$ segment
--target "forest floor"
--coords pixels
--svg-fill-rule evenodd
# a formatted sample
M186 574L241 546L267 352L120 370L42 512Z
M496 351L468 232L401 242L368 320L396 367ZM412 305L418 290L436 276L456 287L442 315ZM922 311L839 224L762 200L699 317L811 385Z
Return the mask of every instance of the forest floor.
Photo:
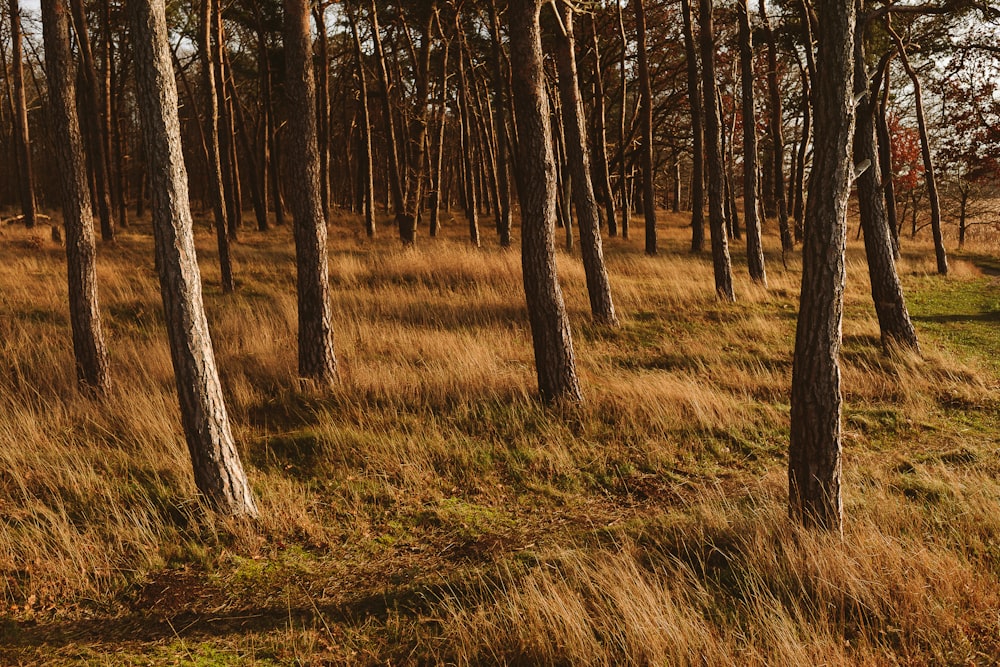
M99 252L100 292L114 375L113 391L101 402L76 391L65 293L64 250L41 233L8 226L0 234L0 665L555 664L844 665L997 664L1000 651L1000 244L980 241L951 257L951 275L939 278L928 242L906 238L900 268L923 354L881 353L861 243L850 241L843 346L845 525L844 540L800 530L786 519L788 401L800 268L797 251L782 261L774 233L767 234L769 290L750 285L741 241L732 243L738 303L715 300L709 254L690 255L684 215L663 214L660 256L646 257L639 238L606 240L606 255L622 326L614 330L591 325L579 255L560 250L559 262L586 403L544 408L538 398L517 252L497 248L493 234L479 251L468 246L460 220L406 251L387 227L371 242L347 218L332 226L330 263L341 385L319 394L296 381L294 259L290 230L243 231L234 253L238 292L222 296L211 231L199 223L198 242L208 314L233 426L262 513L259 522L237 523L215 516L198 503L180 425L147 221L135 224Z

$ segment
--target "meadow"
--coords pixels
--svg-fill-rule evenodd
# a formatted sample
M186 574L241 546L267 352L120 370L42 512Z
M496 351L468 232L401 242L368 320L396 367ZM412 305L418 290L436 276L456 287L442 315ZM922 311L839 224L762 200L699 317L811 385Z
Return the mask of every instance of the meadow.
M584 405L546 407L538 402L518 252L500 250L487 224L483 249L469 247L461 220L406 250L387 226L370 242L355 219L339 218L331 228L330 265L341 385L319 394L296 380L294 254L290 228L243 232L234 250L237 294L222 295L212 232L200 221L197 238L209 320L235 434L261 510L260 521L241 523L217 517L198 502L180 422L147 221L139 221L99 251L100 294L112 363L113 391L95 402L75 389L62 248L42 232L7 226L0 242L0 665L544 664L549 665L960 665L1000 663L1000 243L987 237L970 239L946 278L937 276L928 240L904 238L900 269L923 354L881 352L862 245L850 235L843 349L845 514L844 539L798 529L786 517L789 391L800 273L797 251L782 261L774 229L767 231L769 288L750 284L741 242L732 243L738 303L729 306L714 298L710 255L690 255L684 215L663 213L660 256L644 256L639 225L632 240L606 239L605 247L621 328L592 326L580 256L559 250L559 263L585 399Z

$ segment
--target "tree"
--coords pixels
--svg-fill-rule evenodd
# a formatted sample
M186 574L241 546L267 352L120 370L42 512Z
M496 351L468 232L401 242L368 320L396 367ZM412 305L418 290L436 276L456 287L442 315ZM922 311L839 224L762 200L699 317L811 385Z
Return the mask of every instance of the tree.
M707 158L708 176L709 220L712 248L716 292L719 297L727 301L735 301L732 281L731 262L729 253L724 210L724 170L721 143L721 122L717 102L717 88L715 67L713 13L712 0L699 0L700 53L702 64L702 79L703 107L705 122L705 146Z
M633 0L636 19L637 36L639 91L640 98L639 107L640 132L639 159L642 178L643 206L645 222L645 253L654 256L657 252L655 192L655 177L653 165L653 149L652 94L647 49L646 24L644 0Z
M761 222L757 214L758 202L758 166L756 124L754 109L753 75L751 30L747 0L738 0L737 6L739 25L740 57L743 123L743 194L745 223L747 231L747 254L749 275L754 282L766 286L767 282L761 236Z
M232 435L202 301L201 282L195 252L186 173L181 145L177 93L167 34L164 0L129 0L128 9L132 25L137 97L152 200L153 232L165 317L184 429L198 489L217 510L235 516L256 516L257 508Z
M52 107L52 116L63 195L62 199L66 238L70 316L78 381L85 389L98 393L106 393L109 384L107 352L104 339L97 291L96 256L93 218L84 152L76 108L75 83L69 24L69 14L64 0L44 0L41 4L46 71Z
M315 85L313 76L309 0L283 0L286 73L285 89L290 109L288 143L290 178L290 206L294 222L297 279L299 374L323 387L333 386L337 379L337 362L335 357L329 289L326 222L323 216L319 178L320 172L316 117Z
M36 223L36 208L34 175L30 145L30 135L23 77L23 62L21 28L21 20L18 0L9 0L11 27L13 98L14 114L17 142L17 160L20 168L19 173L21 207L25 226L32 229Z
M813 83L814 135L815 152L806 205L800 309L796 333L791 396L791 421L789 459L789 507L791 517L800 524L842 532L841 461L841 405L839 357L842 334L843 297L845 274L846 219L852 169L850 157L854 118L853 60L855 17L854 0L815 0L818 22L824 29L817 34L816 78Z
M693 24L690 0L681 0L686 60L688 97L691 115L692 135L692 177L691 192L692 214L692 252L701 252L704 244L704 141L702 93L699 78L699 71L693 31Z
M565 144L570 170L575 186L572 193L580 230L581 247L592 314L595 322L615 326L617 322L607 271L605 266L600 231L600 215L591 178L589 151L587 146L583 107L578 84L573 15L575 10L564 0L560 0L559 9L564 33L557 37L557 59L561 105L565 137Z
M908 313L896 267L889 222L887 217L880 170L877 166L879 158L875 134L877 95L890 58L884 57L877 67L875 75L870 78L866 65L866 50L865 17L859 14L859 22L855 32L854 73L854 89L865 92L857 104L853 151L855 163L863 170L857 180L857 196L868 264L872 296L880 326L883 347L887 350L893 344L919 351L916 334Z
M510 0L508 12L513 101L518 137L518 188L522 220L522 271L533 342L539 388L542 400L548 402L559 400L580 401L582 396L576 372L571 331L556 271L554 230L556 198L556 180L551 129L545 88L539 19L541 0Z
M763 30L763 35L767 48L767 82L770 105L769 123L772 145L772 179L773 193L768 193L773 198L777 208L779 227L783 250L788 251L794 246L789 226L784 183L784 146L782 122L782 105L778 77L777 46L767 13L764 0L759 0L759 9Z

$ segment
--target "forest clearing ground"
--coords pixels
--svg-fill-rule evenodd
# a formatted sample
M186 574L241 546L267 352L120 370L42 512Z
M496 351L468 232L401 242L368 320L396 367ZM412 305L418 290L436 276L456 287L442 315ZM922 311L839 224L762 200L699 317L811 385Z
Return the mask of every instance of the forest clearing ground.
M843 356L846 533L843 544L795 528L784 518L788 399L799 277L798 253L783 267L774 229L765 237L770 289L750 284L741 242L732 243L738 303L729 306L714 299L709 255L691 256L684 215L662 214L661 255L646 257L639 238L604 240L621 329L592 326L580 258L560 250L559 263L586 403L580 407L538 405L518 252L467 246L458 219L436 240L420 236L416 249L402 249L389 227L371 242L347 216L331 226L331 275L341 387L316 396L295 382L294 254L289 228L262 234L246 229L233 250L238 293L222 296L212 234L200 224L197 237L208 314L234 429L263 515L255 526L230 524L198 506L179 424L147 223L137 224L99 252L99 279L114 376L112 395L100 405L75 391L61 248L20 228L7 227L0 238L0 434L0 664L685 664L887 664L990 664L1000 659L1000 333L996 242L975 242L940 279L928 241L905 239L901 273L925 358L881 354L861 244L850 242Z

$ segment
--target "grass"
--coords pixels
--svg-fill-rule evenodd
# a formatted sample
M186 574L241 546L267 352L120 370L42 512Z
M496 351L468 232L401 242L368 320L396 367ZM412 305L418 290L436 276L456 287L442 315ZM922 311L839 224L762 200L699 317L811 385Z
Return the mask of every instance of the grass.
M238 293L222 296L210 231L199 227L198 242L209 319L234 428L263 516L250 526L211 515L197 500L180 428L147 223L131 228L99 254L100 291L115 379L110 396L96 403L75 391L61 248L17 228L3 229L0 253L0 664L41 664L525 664L993 664L1000 659L1000 488L997 245L984 240L953 260L949 277L937 277L927 242L905 240L901 272L924 355L881 354L861 246L849 246L844 352L846 529L843 541L799 530L785 518L785 473L791 368L800 262L768 254L769 290L751 285L735 242L736 305L715 301L709 258L689 255L683 216L663 216L660 257L645 257L637 241L608 240L605 249L622 326L614 331L591 325L580 258L560 252L559 260L586 403L546 409L538 403L517 252L467 247L459 221L411 250L401 249L388 230L371 243L348 218L331 227L331 273L341 385L325 395L304 391L295 380L294 257L289 229L245 233L234 249Z

